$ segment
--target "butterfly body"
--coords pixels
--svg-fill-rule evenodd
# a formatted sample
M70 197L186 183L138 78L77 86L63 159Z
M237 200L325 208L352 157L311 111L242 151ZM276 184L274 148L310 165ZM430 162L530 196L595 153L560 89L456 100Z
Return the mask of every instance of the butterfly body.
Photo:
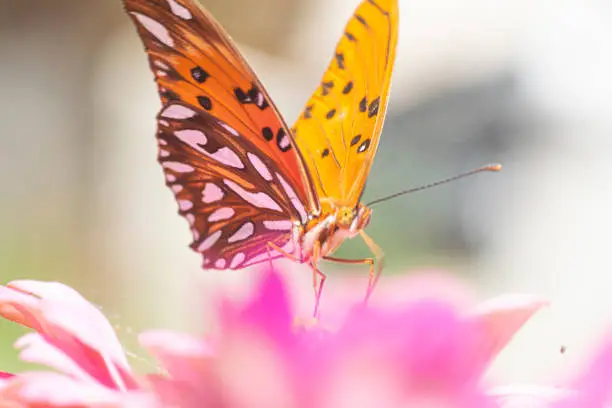
M379 261L383 253L363 231L370 221L371 210L360 202L384 123L397 38L398 0L363 0L349 21L320 84L293 127L288 127L266 90L227 34L208 12L192 0L123 0L127 12L133 20L149 58L149 65L157 83L162 106L157 118L158 159L178 203L179 213L187 219L193 236L192 248L203 256L203 266L207 269L239 269L283 257L308 264L321 279L318 295L325 277L317 265L323 259L339 262L370 265L370 287L375 279L374 258L343 260L331 256L344 240L360 235Z
M357 208L351 208L346 206L338 207L328 214L313 220L301 228L296 246L299 252L295 254L302 263L312 261L313 255L323 258L332 254L337 250L344 240L356 237L369 223L371 216L371 210L360 203Z

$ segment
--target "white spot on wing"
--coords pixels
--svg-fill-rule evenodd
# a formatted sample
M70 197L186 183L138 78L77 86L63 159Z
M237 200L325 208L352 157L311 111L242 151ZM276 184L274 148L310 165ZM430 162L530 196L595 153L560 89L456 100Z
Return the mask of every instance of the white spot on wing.
M179 184L175 184L171 186L172 191L176 193L178 193L182 191L183 190L183 186Z
M215 263L215 267L219 269L224 269L226 267L226 263L227 263L225 259L218 259Z
M170 67L162 61L158 60L154 60L152 64L158 68L166 70L170 70Z
M276 173L277 177L291 201L294 207L299 214L301 218L302 223L305 223L307 220L307 215L304 206L292 188L280 174Z
M170 156L170 152L167 152L169 151L163 149L159 149L159 153L160 157L165 158L165 157L169 157Z
M194 241L198 241L200 236L198 230L194 228L192 228L191 231L192 232Z
M239 136L239 133L233 128L227 124L222 122L220 122L220 125L225 129L231 134L235 136Z
M184 106L176 104L173 104L164 109L161 114L162 117L173 119L186 119L191 118L196 115L195 111Z
M262 92L258 92L256 98L256 105L258 106L262 106L264 102L264 96Z
M148 16L139 13L133 12L132 13L145 29L151 33L156 39L165 45L169 47L174 47L174 41L169 32L162 24Z
M244 169L244 165L236 153L227 147L223 147L214 153L210 154L210 156L221 163L232 167Z
M264 179L268 181L272 180L272 176L269 171L267 167L258 156L254 154L249 152L247 156L250 161L255 168Z
M187 200L178 200L178 204L181 211L187 211L193 208L193 204L191 201Z
M195 170L194 167L191 166L183 163L171 161L167 161L162 164L163 167L167 169L172 170L179 173L187 173L191 172Z
M207 203L207 204L221 200L224 196L224 194L220 187L212 183L207 183L204 188L202 192L202 202Z
M247 239L248 238L253 235L254 231L254 224L251 222L246 222L231 236L228 238L228 242L231 243Z
M237 168L244 168L244 165L236 153L227 147L222 147L214 153L210 153L202 148L208 141L206 135L201 131L193 129L184 129L174 132L175 136L184 143L188 145L192 148L226 165Z
M230 268L234 269L244 262L245 258L246 258L244 253L237 253L233 258L230 264Z
M293 229L293 222L289 220L274 220L270 221L268 220L264 220L263 223L264 227L268 229L268 230L272 230L289 231Z
M235 210L229 207L223 207L216 210L209 216L208 220L209 222L213 222L230 219L235 213Z
M224 183L243 199L249 203L259 208L266 208L274 210L279 212L283 212L281 208L270 196L262 192L254 193L247 191L237 184L230 180L224 180Z
M198 247L198 251L201 252L205 251L210 248L218 241L221 236L222 232L220 229L207 237Z
M207 139L204 133L198 130L192 129L183 129L183 130L174 131L174 135L180 140L194 149L199 151L204 152L201 146L205 145L207 143Z
M278 146L283 150L288 148L290 144L290 140L288 136L285 134L284 133L282 137L278 142Z
M177 16L186 20L192 19L192 15L188 9L177 2L178 1L172 0L167 0L171 10L173 14Z

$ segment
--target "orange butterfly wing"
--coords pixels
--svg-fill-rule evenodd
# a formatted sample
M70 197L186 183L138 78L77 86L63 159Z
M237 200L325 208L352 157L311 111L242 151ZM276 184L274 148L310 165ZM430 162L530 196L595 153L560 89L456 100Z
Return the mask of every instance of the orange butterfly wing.
M314 92L293 128L294 138L305 159L317 189L321 204L324 208L330 200L342 205L353 206L357 204L362 194L379 141L385 117L398 33L398 0L363 0L348 23L318 89Z
M319 212L318 198L308 171L287 127L261 83L218 23L192 0L124 0L125 7L135 24L148 54L150 66L155 76L163 106L158 116L159 159L164 169L167 182L176 195L180 212L190 223L194 237L193 248L204 255L204 266L221 269L241 267L267 260L266 242L272 242L281 247L289 245L291 240L291 227L294 222L305 223L308 215Z

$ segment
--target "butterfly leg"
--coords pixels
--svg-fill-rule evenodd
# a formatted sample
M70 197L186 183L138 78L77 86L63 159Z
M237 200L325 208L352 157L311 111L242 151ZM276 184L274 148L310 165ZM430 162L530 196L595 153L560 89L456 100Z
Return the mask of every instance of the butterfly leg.
M366 295L365 302L367 303L369 296L372 277L375 276L375 259L373 258L353 259L349 259L339 258L328 256L323 257L325 260L342 264L352 264L369 265L369 277L368 289Z
M352 259L354 260L326 256L322 259L338 263L347 264L365 264L369 265L369 275L368 286L366 294L365 301L367 303L381 274L384 264L384 254L382 250L365 232L361 231L360 233L366 244L370 249L374 255L374 258Z
M310 265L313 272L313 285L316 301L313 314L314 318L318 318L318 313L319 303L325 281L327 277L326 274L319 270L317 266L317 263L320 258L320 244L314 244L312 259ZM266 245L271 261L271 256L270 251L271 249L275 250L285 257L299 264L298 258L284 250L272 242L268 242ZM320 281L316 278L320 277Z
M272 267L272 261L271 250L275 250L285 257L297 263L299 263L299 261L297 257L289 253L275 244L271 242L267 242L266 246L271 265Z
M320 300L325 282L328 276L318 268L318 262L321 258L320 253L320 243L316 241L313 247L313 251L310 263L313 273L313 287L315 294L316 301L313 316L315 319L318 318L319 312L319 306Z
M368 236L362 229L360 232L362 238L373 254L375 258L375 263L374 267L370 269L368 288L365 299L366 304L367 303L379 279L383 269L384 265L384 253L382 249L375 243L373 239Z

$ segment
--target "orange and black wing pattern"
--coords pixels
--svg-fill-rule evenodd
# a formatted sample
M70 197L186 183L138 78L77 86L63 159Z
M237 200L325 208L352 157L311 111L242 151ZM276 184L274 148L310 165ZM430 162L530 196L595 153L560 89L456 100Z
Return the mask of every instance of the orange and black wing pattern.
M204 255L204 268L236 269L269 259L266 244L271 242L291 253L291 234L293 223L306 223L308 215L319 211L318 197L305 163L285 123L262 85L228 36L211 16L192 0L124 0L125 9L132 19L148 54L150 67L157 83L162 106L157 118L158 126L159 160L164 170L167 184L175 194L180 212L189 222L194 237L192 248Z
M398 0L363 0L347 24L329 65L318 87L309 100L293 128L294 137L311 173L324 211L331 200L337 205L355 206L361 197L379 143L386 112L398 34Z

